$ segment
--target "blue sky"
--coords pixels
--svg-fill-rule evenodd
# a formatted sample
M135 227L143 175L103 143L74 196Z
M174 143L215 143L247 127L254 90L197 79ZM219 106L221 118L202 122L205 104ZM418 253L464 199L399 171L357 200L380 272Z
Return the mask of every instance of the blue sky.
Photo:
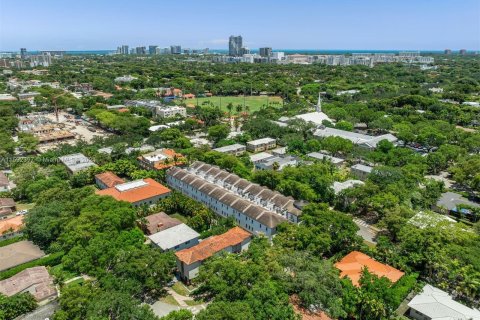
M226 48L228 36L232 34L241 34L246 45L253 49L263 46L287 49L378 49L442 50L446 48L480 50L480 0L272 0L172 0L114 0L0 0L0 50L19 50L20 46L32 50L50 49L71 50L113 49L122 44L133 46L153 44L163 46L179 43L182 47L199 48L207 47L219 49Z

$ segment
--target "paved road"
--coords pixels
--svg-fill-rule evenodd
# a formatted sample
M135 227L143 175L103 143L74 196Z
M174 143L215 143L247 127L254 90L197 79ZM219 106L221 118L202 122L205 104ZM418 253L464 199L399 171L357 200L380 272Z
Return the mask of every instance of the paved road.
M353 220L360 230L357 233L357 235L361 236L364 240L374 244L376 244L376 242L374 239L376 235L376 232L364 221L360 219L353 219Z
M55 301L52 302L47 304L43 306L38 307L37 309L32 312L18 318L16 319L19 320L39 320L52 319L52 317L55 311L58 307L58 303Z

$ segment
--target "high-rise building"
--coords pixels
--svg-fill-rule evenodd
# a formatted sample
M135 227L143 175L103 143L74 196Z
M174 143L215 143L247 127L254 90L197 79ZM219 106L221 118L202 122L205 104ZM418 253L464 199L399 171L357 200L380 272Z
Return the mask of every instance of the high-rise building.
M452 53L452 50L450 49L445 49L444 52L444 54L448 55Z
M262 47L264 48L260 48L259 51L260 56L265 57L270 57L272 54L272 48L270 47Z
M121 54L123 54L128 55L129 53L129 46L127 45L122 45L121 50Z
M242 36L233 36L233 35L229 37L229 55L232 56L241 56L242 54L243 41Z
M245 55L250 54L250 49L247 47L242 47L240 51L240 54L241 56Z
M170 48L171 54L180 54L182 53L181 48L181 46L179 45L172 45Z
M144 46L140 47L136 47L136 54L139 55L145 55L146 53L146 47Z
M21 48L20 51L20 55L22 59L25 59L27 55L27 49L25 48Z
M460 55L466 55L467 54L467 50L465 49L460 49L459 52Z
M150 45L149 48L149 53L150 55L154 55L156 54L156 50L158 46L154 45Z

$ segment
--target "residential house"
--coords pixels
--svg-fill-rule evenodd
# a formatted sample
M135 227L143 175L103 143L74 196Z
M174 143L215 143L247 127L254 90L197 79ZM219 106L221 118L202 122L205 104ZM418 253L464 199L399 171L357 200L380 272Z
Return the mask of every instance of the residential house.
M33 295L33 296L37 302L42 302L55 299L57 296L57 292L52 278L49 274L45 266L35 266L37 267L28 268L7 279L0 281L0 293L9 297L21 293L27 292Z
M336 195L343 191L344 190L351 188L355 188L353 187L358 186L364 185L364 182L359 180L347 180L343 182L338 182L336 181L333 183L333 187L335 195Z
M454 300L448 293L426 283L421 293L417 294L408 304L409 309L408 314L412 319L421 320L480 320L480 311L475 309L470 308Z
M183 223L179 220L171 217L163 212L159 212L145 217L137 221L139 226L143 231L147 235L151 235L170 228Z
M145 169L152 169L160 170L167 169L173 166L180 166L184 164L185 159L183 155L174 151L173 149L158 149L154 151L143 155L142 155L137 158L140 166Z
M181 279L188 282L189 281L198 275L199 268L205 260L221 252L237 253L247 249L251 240L252 235L248 232L238 227L234 227L225 233L220 235L210 237L202 241L198 244L190 248L179 251L175 253L177 261L177 266Z
M23 220L24 216L23 215L19 215L11 218L5 219L1 219L0 222L0 239L7 239L22 234L22 230L24 225Z
M6 216L10 214L11 214L16 211L16 204L13 198L0 198L0 219L2 216Z
M247 142L247 150L251 152L257 152L264 151L275 148L276 146L276 139L270 138L266 137L268 138L264 138L251 141Z
M10 182L8 178L5 174L4 172L0 171L0 192L7 192L11 191L11 187Z
M96 195L107 196L111 196L119 201L126 201L132 204L133 206L150 205L154 204L163 198L167 197L171 193L170 189L150 178L127 182L122 184L118 184L112 187L105 189L96 191Z
M360 180L365 181L370 173L371 173L373 169L374 168L369 166L361 164L357 164L352 166L350 171L353 176Z
M101 189L105 189L113 187L119 184L125 183L125 180L119 177L115 174L113 172L107 171L102 173L95 175L95 179L97 186Z
M361 277L363 269L367 268L369 272L379 277L385 277L393 283L397 282L405 273L385 264L380 263L362 252L356 251L352 251L339 261L340 262L335 263L335 267L340 270L340 278L348 277L352 282L354 286L360 286L359 281Z

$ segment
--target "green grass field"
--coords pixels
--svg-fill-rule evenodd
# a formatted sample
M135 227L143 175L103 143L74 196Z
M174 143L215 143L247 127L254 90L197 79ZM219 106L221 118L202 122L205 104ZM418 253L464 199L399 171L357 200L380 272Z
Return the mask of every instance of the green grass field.
M237 105L244 105L244 96L222 96L221 98L218 96L214 96L212 97L206 97L198 98L198 103L200 106L209 104L210 103L216 106L220 107L220 99L221 101L221 110L228 111L226 107L231 102L233 105L232 113L235 114ZM266 106L267 104L272 107L280 107L282 104L282 98L277 96L245 96L245 105L249 107L249 111L252 112L258 111L262 106ZM188 99L184 101L187 104L197 104L197 98L193 99Z

